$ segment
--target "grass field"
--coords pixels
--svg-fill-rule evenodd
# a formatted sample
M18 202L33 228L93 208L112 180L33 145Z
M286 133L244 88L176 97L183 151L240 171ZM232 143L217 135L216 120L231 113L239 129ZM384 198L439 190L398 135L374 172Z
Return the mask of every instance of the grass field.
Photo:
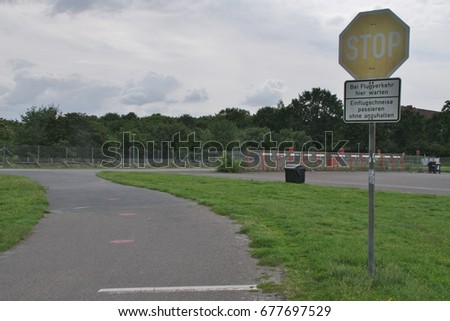
M38 185L27 178L19 176L0 175L0 251L3 251L13 246L25 238L32 230L34 226L44 214L48 206L44 188Z
M282 285L262 284L262 288L281 290L289 300L450 300L450 197L382 192L376 193L376 276L372 279L367 272L367 191L358 189L323 187L304 184L290 184L279 182L266 182L170 174L103 172L98 176L121 183L168 192L177 196L194 200L209 207L217 213L229 216L242 225L241 233L246 233L251 240L252 254L258 258L261 264L282 267L286 272Z

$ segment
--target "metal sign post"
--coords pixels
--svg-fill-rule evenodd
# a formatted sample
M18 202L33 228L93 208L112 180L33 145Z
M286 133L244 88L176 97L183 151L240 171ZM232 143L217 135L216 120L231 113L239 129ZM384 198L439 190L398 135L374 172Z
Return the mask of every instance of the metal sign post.
M368 270L370 275L374 277L375 271L375 237L374 233L375 229L374 227L375 217L375 165L376 127L376 123L372 122L369 125L369 154L370 158L369 167L369 179L368 192L369 196L368 207Z
M369 123L369 157L368 186L368 271L371 276L375 276L375 237L374 233L375 211L375 161L376 139L376 123L399 122L401 114L400 100L401 82L400 78L390 78L386 79L372 79L345 81L344 108L344 121L348 123Z
M400 93L401 81L397 78L379 79L391 76L409 57L409 26L406 24L389 9L383 9L365 12L360 12L342 32L339 36L339 64L353 76L356 81L346 81L345 86L344 121L348 123L369 123L369 181L368 192L369 196L368 207L368 271L371 276L375 276L375 247L374 232L375 210L375 171L376 123L396 122L400 121Z

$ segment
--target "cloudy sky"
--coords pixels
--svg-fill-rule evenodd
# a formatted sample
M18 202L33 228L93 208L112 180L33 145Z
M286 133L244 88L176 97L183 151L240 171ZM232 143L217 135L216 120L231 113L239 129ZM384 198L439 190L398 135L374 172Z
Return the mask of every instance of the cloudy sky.
M443 0L376 1L355 0L105 0L0 0L0 118L17 119L31 106L58 105L63 112L81 112L100 116L110 111L125 114L132 111L141 116L157 113L172 115L190 114L194 116L214 114L226 107L239 107L255 112L261 106L275 106L280 99L287 103L304 91L316 87L326 88L343 100L344 82L353 78L338 64L338 36L358 12L389 8L410 26L410 57L392 76L402 78L402 104L440 111L446 99L450 99L450 2Z

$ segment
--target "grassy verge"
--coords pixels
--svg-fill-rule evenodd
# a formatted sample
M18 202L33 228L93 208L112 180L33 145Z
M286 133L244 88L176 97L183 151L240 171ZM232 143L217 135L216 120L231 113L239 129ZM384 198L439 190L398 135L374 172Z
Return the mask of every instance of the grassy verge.
M449 214L450 210L450 197L398 193L376 192L376 278L370 278L366 272L367 250L367 191L356 189L324 187L305 184L300 185L277 182L265 182L170 174L107 172L101 172L99 176L116 182L168 192L174 195L194 200L211 208L217 213L230 216L242 225L242 232L249 235L253 253L263 264L283 267L287 271L281 289L290 300L450 300L450 256L449 252L450 236Z
M48 206L44 188L38 185L27 178L18 176L0 175L0 251L3 251L13 246L25 238L32 230L34 226L44 214Z

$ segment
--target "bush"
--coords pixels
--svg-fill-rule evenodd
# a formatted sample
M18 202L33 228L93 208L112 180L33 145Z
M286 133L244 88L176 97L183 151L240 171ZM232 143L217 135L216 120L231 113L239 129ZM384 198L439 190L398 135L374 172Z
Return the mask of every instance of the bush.
M221 160L221 164L217 169L218 172L235 173L242 172L241 162L239 159L235 159L231 153L224 153L223 157L219 160Z

